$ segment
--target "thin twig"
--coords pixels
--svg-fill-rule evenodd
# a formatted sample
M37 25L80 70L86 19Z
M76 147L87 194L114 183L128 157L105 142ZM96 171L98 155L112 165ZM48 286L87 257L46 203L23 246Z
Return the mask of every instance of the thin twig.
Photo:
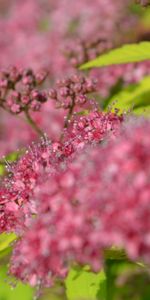
M75 99L73 98L72 104L69 109L67 116L64 123L64 129L68 128L69 121L70 121L72 116L75 104ZM64 136L64 133L62 133L60 137L60 140L61 142Z
M73 114L74 104L74 100L73 102L69 109L66 119L65 118L64 128L67 128L70 120L71 120L72 114Z
M43 131L39 128L30 115L28 110L25 110L24 112L27 120L28 122L31 126L40 136L44 136L44 135Z

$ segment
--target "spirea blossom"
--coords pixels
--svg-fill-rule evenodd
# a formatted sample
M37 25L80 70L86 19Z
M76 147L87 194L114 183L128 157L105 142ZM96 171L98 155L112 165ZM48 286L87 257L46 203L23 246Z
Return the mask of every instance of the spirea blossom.
M140 260L150 265L150 141L149 137L150 121L133 118L126 121L124 114L120 115L118 111L101 111L102 101L107 100L122 88L129 84L136 83L149 74L150 62L119 65L89 71L89 78L85 77L83 71L74 71L77 67L101 54L126 43L131 43L148 39L146 20L139 14L134 13L130 0L76 0L0 0L0 155L7 154L20 148L19 159L11 165L6 158L6 171L1 178L0 187L0 233L14 232L17 237L10 263L10 273L31 286L49 287L58 279L65 278L72 264L89 265L94 272L99 271L105 259L106 250L112 246L123 250L131 261ZM149 0L134 0L144 6L149 5ZM39 142L30 143L38 138L42 136ZM56 83L56 88L48 90L51 86ZM5 159L1 158L0 164L4 163ZM49 72L49 81L46 79ZM6 68L10 65L16 66Z
M124 248L131 259L142 259L149 262L150 244L150 211L149 207L150 193L150 157L149 153L150 145L149 133L150 129L150 122L142 120L136 121L134 120L123 128L119 137L106 143L102 146L90 147L79 155L68 165L67 169L48 178L48 180L36 187L34 196L38 202L39 211L39 215L31 227L17 244L12 256L11 265L11 272L20 279L33 285L39 284L49 286L55 278L65 277L71 263L76 262L82 264L89 264L93 270L98 271L102 262L102 253L104 249L113 245L119 247Z
M78 47L76 41L78 40L80 45L83 40L86 49L87 55L90 58L101 52L103 47L100 41L104 39L112 43L117 33L117 39L120 43L125 37L124 33L128 33L129 29L134 28L138 18L131 14L128 8L130 1L123 1L117 0L113 2L110 0L96 0L93 2L85 0L76 2L68 0L48 0L44 1L36 0L27 0L24 2L16 0L10 3L6 8L6 12L5 17L0 19L1 30L0 41L1 49L0 66L5 66L12 63L18 66L25 67L29 66L36 69L47 67L50 73L52 80L56 79L61 76L64 76L64 72L68 75L72 71L72 67L64 53L64 49L69 48L72 43L77 50L76 60L81 62L83 51L78 51ZM96 52L92 45L96 44Z
M76 2L68 0L48 0L44 1L38 0L30 0L22 1L17 0L13 1L0 1L1 8L0 29L0 66L5 68L11 64L15 65L19 68L33 68L34 72L44 67L49 70L51 82L55 81L59 78L63 78L64 72L67 77L74 71L70 59L66 58L65 49L71 48L75 53L75 60L80 61L87 59L87 54L90 59L105 49L114 46L112 39L116 34L117 30L117 40L119 44L124 42L125 36L125 32L134 38L130 31L138 21L138 17L129 12L128 5L130 1L125 1L97 0L93 2L85 0ZM57 110L54 112L52 105L43 105L42 101L46 100L45 95L40 89L35 88L35 92L22 98L22 92L20 93L20 88L17 92L11 91L9 95L8 103L0 102L10 111L15 115L20 113L26 106L30 107L30 112L34 111L33 120L53 139L55 131L58 137L63 126L62 121L64 114ZM98 82L98 90L103 98L108 97L113 86L121 79L125 85L133 82L137 82L142 78L149 73L149 64L144 62L138 65L132 64L127 66L119 66L102 69L98 71L91 71ZM24 124L24 120L15 120L10 117L9 123L7 114L0 112L0 124L3 128L0 132L0 154L5 155L10 151L14 151L35 139L37 135L29 126ZM37 111L45 106L40 115ZM81 97L80 102L85 99ZM86 55L83 55L86 48ZM7 145L4 141L7 140ZM34 119L36 109L36 115Z
M75 75L72 76L62 80L57 81L57 88L55 89L51 89L49 92L49 97L54 100L56 101L58 107L61 107L65 109L69 109L72 108L77 105L78 106L84 106L82 105L89 101L88 100L87 94L91 93L96 91L96 84L95 80L90 79L83 76Z
M18 217L15 224L9 223L10 205L12 209L10 214L13 214L13 206L15 209L15 214L22 214L22 218L24 222L22 220L23 228L26 222L31 219L32 214L36 213L36 202L30 201L35 188L38 183L41 182L61 168L64 168L67 161L72 160L76 152L84 148L86 144L94 144L99 143L104 140L104 139L108 133L113 136L117 134L123 118L111 113L103 113L95 112L84 118L78 120L77 123L73 122L73 134L70 134L68 129L68 137L61 142L50 142L47 138L37 145L33 146L15 163L9 167L10 177L5 178L2 183L2 189L6 191L1 195L1 199L0 232L7 231L20 230L20 218L18 227ZM9 221L4 222L4 218ZM81 126L82 122L84 126ZM81 132L79 133L81 127Z
M118 133L120 128L120 126L124 118L123 115L117 115L117 113L108 112L108 113L103 112L96 110L92 111L86 115L82 116L75 116L67 130L64 130L64 135L65 139L67 136L66 144L71 142L71 146L76 150L82 148L89 143L94 144L102 142L110 132L111 136L111 137L115 137Z
M37 111L40 109L42 103L47 102L46 93L37 89L38 86L45 80L46 76L46 72L44 71L39 72L35 73L30 69L20 70L16 67L12 67L8 69L1 71L0 76L0 106L4 109L12 113L17 114L21 112L30 110Z
M55 148L47 139L43 140L38 145L34 146L34 145L19 159L17 163L13 163L12 165L8 165L9 176L4 179L1 186L1 197L0 199L1 203L0 224L0 232L17 230L18 232L27 226L28 221L32 218L32 214L36 214L36 207L35 203L30 202L30 198L37 183L39 182L51 174L56 170L58 166L58 161L61 169L60 155L58 149L56 155ZM14 213L13 223L11 216Z
M109 50L114 46L112 41L105 39L101 37L96 37L94 36L90 41L84 40L71 41L70 44L68 44L64 50L64 54L67 56L70 61L71 64L75 67L77 67L86 62L93 59L97 56L108 50Z
M103 213L102 220L104 231L104 240L109 243L111 243L125 249L130 259L136 260L141 259L150 265L150 155L149 151L150 147L150 141L149 137L150 127L150 121L139 120L133 120L133 123L129 123L123 131L118 139L111 144L111 142L104 150L103 158L105 163L101 182L102 186L101 198L104 202L105 208Z

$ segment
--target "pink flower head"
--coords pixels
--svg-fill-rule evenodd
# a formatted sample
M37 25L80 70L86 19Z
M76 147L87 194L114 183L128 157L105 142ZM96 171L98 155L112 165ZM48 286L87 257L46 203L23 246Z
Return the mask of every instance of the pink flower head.
M88 94L96 91L96 84L95 80L88 78L83 77L85 76L74 75L65 79L57 81L57 88L49 91L49 97L54 100L56 101L58 107L63 107L61 108L68 109L77 106L82 107L85 103L89 101L87 96Z
M110 133L110 136L116 136L122 121L122 117L109 113L104 113L94 112L83 118L75 120L71 126L74 130L69 129L64 142L55 142L51 143L47 138L37 145L33 145L20 159L9 168L10 176L5 178L2 185L2 191L4 186L6 191L3 194L4 203L2 206L2 219L5 213L7 217L10 213L7 209L6 203L14 203L17 207L17 211L22 214L22 218L24 218L24 225L26 220L30 219L31 215L37 213L36 210L37 205L36 200L30 202L31 199L37 184L38 184L57 171L65 167L65 164L73 159L77 152L84 148L88 144L97 144L104 140L106 136ZM10 224L0 228L1 231L12 231L17 228L18 223L16 217L16 228ZM83 121L84 126L80 126Z
M47 102L46 92L37 89L41 83L43 83L46 78L46 71L37 72L37 74L31 69L26 69L22 70L15 67L11 67L0 72L0 107L14 114L17 114L23 111L33 110L34 111L39 111L41 107L42 103Z
M22 232L31 220L33 215L37 213L36 207L36 203L30 202L33 192L38 182L39 183L52 174L56 171L57 167L61 167L61 157L62 153L57 148L57 153L55 150L55 146L53 149L53 144L47 139L41 141L38 145L34 145L27 150L25 154L15 163L9 166L8 170L9 172L9 176L5 177L1 184L0 193L1 208L0 221L0 232L9 231L16 231L19 235L21 231ZM11 219L14 212L14 221L13 225ZM6 219L6 222L2 221Z
M69 127L65 132L65 136L67 136L68 143L68 145L70 141L72 146L75 150L82 148L87 144L94 144L102 142L109 134L112 138L116 136L118 134L120 126L124 118L123 115L119 116L115 113L108 112L108 113L103 112L96 110L95 110L84 116L75 116ZM66 144L67 146L67 142L66 140Z
M110 141L102 146L91 147L76 157L74 161L69 164L66 170L55 174L42 184L36 187L34 196L39 204L39 215L35 222L25 234L22 239L17 245L12 258L11 272L19 278L25 281L32 283L34 277L34 284L39 282L44 285L50 285L55 277L64 277L69 267L70 263L75 261L82 264L89 264L96 272L100 267L102 259L101 253L104 248L113 245L119 247L124 248L131 259L142 258L149 262L150 244L150 211L149 207L150 195L150 157L149 153L150 145L149 133L150 127L150 122L141 120L137 121L133 120L131 123L123 128L118 138Z

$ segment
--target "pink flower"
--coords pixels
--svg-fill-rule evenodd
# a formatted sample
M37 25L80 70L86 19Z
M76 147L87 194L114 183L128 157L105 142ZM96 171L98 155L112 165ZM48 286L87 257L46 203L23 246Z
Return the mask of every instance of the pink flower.
M73 120L67 130L63 131L65 132L64 136L67 137L66 144L67 145L71 144L73 148L77 150L78 149L82 148L87 144L95 144L101 142L110 134L112 138L116 136L118 133L121 124L123 120L123 116L118 116L117 114L109 112L110 113L101 112L97 110L95 110L84 116L78 117L80 116L75 116Z
M90 105L90 102L87 95L96 91L96 81L92 79L84 77L85 76L77 75L75 74L65 79L57 81L57 85L56 89L53 89L49 91L49 97L55 101L58 107L66 109L70 109L71 108L73 109L77 107L83 107L84 104L89 102ZM95 105L96 107L96 102L93 101Z
M116 136L122 121L122 117L118 117L117 115L110 113L104 113L94 112L79 120L79 128L78 125L78 119L73 122L73 130L68 130L68 136L64 140L64 142L54 142L52 143L47 139L38 144L33 145L14 165L10 166L9 171L11 173L11 177L6 177L3 182L2 189L4 184L6 191L3 195L3 199L5 199L4 205L2 205L2 219L4 215L9 216L9 211L7 208L6 203L12 202L18 205L18 214L22 214L22 229L20 227L20 219L18 228L18 223L19 215L16 219L16 224L13 224L12 229L9 221L6 223L5 230L2 225L1 231L11 231L16 230L19 232L29 223L32 218L32 214L37 214L37 202L32 200L32 196L37 185L48 177L61 170L61 168L65 168L66 163L72 160L76 154L76 152L84 148L86 144L97 144L104 140L108 133L112 136ZM82 129L81 127L81 122L85 123Z
M27 111L31 110L35 111L39 111L41 107L42 103L47 102L46 92L36 89L39 88L39 84L43 83L46 78L46 71L42 70L40 75L40 70L37 74L31 69L27 69L21 70L15 67L12 67L7 69L0 72L0 107L13 114L17 114L23 111Z
M0 225L0 231L15 231L19 234L21 233L32 219L32 215L37 213L36 203L30 202L30 198L38 182L40 183L45 178L54 172L55 172L59 164L61 169L60 156L58 150L56 154L53 149L53 145L47 140L43 140L41 143L35 146L34 145L19 159L17 163L10 165L8 170L11 176L5 177L1 185L1 202ZM14 217L12 216L14 211ZM13 219L13 225L12 222L12 217Z
M124 248L131 259L137 259L141 258L145 261L149 262L150 245L150 211L149 207L150 191L150 157L149 153L150 145L149 133L150 127L150 121L133 120L126 126L124 126L119 137L102 145L104 146L89 147L79 155L68 165L67 169L52 176L46 181L35 188L33 197L38 203L39 216L17 245L11 261L11 272L23 281L32 282L34 276L34 284L50 285L56 277L64 277L72 261L82 264L89 264L95 272L100 268L102 261L102 250L113 245L119 247Z

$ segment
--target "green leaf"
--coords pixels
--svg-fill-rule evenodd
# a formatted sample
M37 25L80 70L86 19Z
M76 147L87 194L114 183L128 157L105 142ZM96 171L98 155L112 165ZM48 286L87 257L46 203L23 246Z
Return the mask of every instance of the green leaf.
M134 114L138 115L142 116L141 115L145 117L150 117L150 104L149 106L143 107L139 107L135 109L134 110Z
M44 289L42 292L42 297L39 299L37 300L51 300L49 299L54 300L67 300L65 289L65 287L63 283L61 282L55 282L55 283L52 287Z
M128 44L123 46L119 48L114 49L105 54L99 56L95 59L84 64L79 68L83 70L95 67L101 67L113 65L124 64L136 62L142 62L140 61L150 60L150 42L140 42L142 43L132 44Z
M12 248L11 246L12 242L14 242L17 238L17 237L14 233L10 233L8 234L4 233L0 235L0 259L1 259L5 257L11 252Z
M10 247L11 243L17 239L17 236L13 233L5 234L7 233L2 233L0 236L0 254L2 250L3 252L6 248Z
M1 177L4 173L5 168L3 164L2 166L0 163L0 175Z
M70 270L70 271L68 276L65 282L66 286L66 292L68 300L81 300L79 299L85 300L83 299L88 300L88 299L93 300L99 299L104 300L106 291L105 290L105 280L106 282L105 274L103 270L102 271L98 273L94 273L90 271L88 267L83 268L79 267L75 267Z
M108 100L107 101L106 106L104 102L104 107L103 107L106 111L112 104L112 107L117 108L121 111L118 111L121 113L125 111L127 111L133 108L134 106L133 112L136 114L149 114L150 102L150 76L146 76L140 83L132 85L130 85L126 88L115 95Z
M110 260L106 260L105 264L106 276L107 276L106 287L107 291L106 300L123 300L127 299L138 300L149 300L150 298L150 280L149 269L138 264L129 261L123 260L114 260L108 259Z
M104 254L105 260L120 260L127 259L127 256L124 250L122 249L120 249L114 246L113 246L110 248L105 249Z
M6 161L10 162L8 163L13 163L11 162L15 161L24 153L25 149L22 149L19 151L12 152L8 154L3 158L0 159L0 176L1 176L5 175L6 169Z
M10 283L11 282L15 282L12 278L8 277L7 272L7 267L5 266L0 266L0 300L32 300L33 298L33 288L32 288L27 285L23 284L20 282L18 282L16 287L13 288Z
M0 252L4 250L8 247L9 247L11 243L15 240L16 240L17 237L16 236L14 233L10 233L8 234L4 233L0 235Z

